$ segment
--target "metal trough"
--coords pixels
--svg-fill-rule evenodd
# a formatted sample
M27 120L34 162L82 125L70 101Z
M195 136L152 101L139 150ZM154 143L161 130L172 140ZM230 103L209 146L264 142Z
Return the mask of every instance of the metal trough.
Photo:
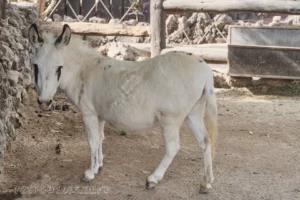
M228 75L238 77L258 77L267 78L290 79L300 79L300 28L274 27L251 27L229 26L228 54L229 64Z

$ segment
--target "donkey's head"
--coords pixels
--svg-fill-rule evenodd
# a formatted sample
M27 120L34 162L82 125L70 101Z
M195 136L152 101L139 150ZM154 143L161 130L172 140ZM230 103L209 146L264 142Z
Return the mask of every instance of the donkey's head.
M29 27L29 40L31 44L37 47L37 52L34 58L33 64L35 80L36 88L38 95L38 102L41 109L46 110L51 109L52 105L52 99L58 88L60 82L61 72L62 74L64 64L62 55L62 51L65 46L69 43L71 36L71 30L68 25L64 25L62 33L56 39L52 40L42 39L38 31L37 26L38 25L34 24Z

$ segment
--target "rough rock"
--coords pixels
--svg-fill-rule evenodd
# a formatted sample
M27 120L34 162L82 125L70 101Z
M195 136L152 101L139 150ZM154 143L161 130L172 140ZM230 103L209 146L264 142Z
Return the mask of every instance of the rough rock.
M27 93L26 91L31 83L31 71L30 60L35 49L29 47L29 43L27 37L28 27L33 23L37 23L37 11L35 7L19 7L16 5L8 5L6 10L7 14L7 18L3 20L0 20L0 109L0 174L2 173L5 147L9 146L11 140L16 137L15 129L19 127L20 125L17 112L19 105L27 99Z
M106 23L107 23L107 20L103 18L95 17L91 17L89 20L89 22L96 23L103 23L101 24Z
M281 21L281 16L274 16L272 21L271 24L270 22L268 26L272 27L279 26Z
M146 55L145 52L142 52L137 49L124 44L119 42L112 42L114 43L109 43L103 46L99 47L98 51L99 50L103 55L106 55L110 57L115 58L119 60L120 60L139 61L147 59L151 55Z
M119 20L120 19L114 18L116 19L110 19L109 24L117 24Z
M62 22L63 20L63 19L60 15L56 14L53 14L53 21L56 22Z
M176 19L175 15L169 15L166 21L166 31L167 35L169 35L174 32L174 31L178 29L178 25L177 18Z
M129 26L134 26L138 24L138 21L134 19L129 19L131 20L125 21L123 23L124 25Z
M214 18L215 24L216 25L218 29L222 30L223 29L225 25L231 24L233 21L231 17L226 14L219 14L220 15L216 15Z
M68 16L64 16L63 21L66 22L76 22L77 20L72 18Z

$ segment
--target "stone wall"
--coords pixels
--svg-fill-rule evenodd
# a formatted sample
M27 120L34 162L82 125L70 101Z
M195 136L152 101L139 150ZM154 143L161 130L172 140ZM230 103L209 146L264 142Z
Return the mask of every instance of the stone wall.
M0 174L3 173L4 152L9 145L9 142L15 138L15 129L21 126L22 116L18 111L19 105L27 99L27 90L31 83L31 71L30 60L31 54L29 51L29 43L27 39L27 31L29 26L33 23L37 21L37 10L33 7L24 7L22 8L15 5L8 5L6 11L6 19L0 21Z

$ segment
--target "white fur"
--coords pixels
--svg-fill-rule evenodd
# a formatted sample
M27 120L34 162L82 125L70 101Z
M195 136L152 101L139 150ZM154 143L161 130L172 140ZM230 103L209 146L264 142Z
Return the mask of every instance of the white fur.
M52 35L44 35L44 42L37 54L35 62L39 65L41 77L52 76L59 65L63 66L60 82L53 78L49 79L44 79L39 83L41 88L46 88L40 92L40 98L51 99L58 86L65 91L68 97L81 111L87 134L91 152L91 166L85 173L84 180L89 181L93 179L98 170L103 164L102 146L104 122L108 122L117 129L124 130L131 132L144 130L157 125L161 127L166 146L166 153L161 162L152 175L147 178L149 187L154 187L163 177L168 167L180 148L179 133L180 127L185 119L195 135L204 154L205 177L202 186L209 189L213 180L211 149L211 139L214 143L214 134L210 138L205 128L203 121L205 108L215 133L216 127L217 111L214 92L212 71L204 61L195 56L180 52L172 52L147 60L139 62L119 61L115 59L103 56L98 52L87 46L78 36L73 36L69 44L62 48L57 48L53 45L55 40Z

